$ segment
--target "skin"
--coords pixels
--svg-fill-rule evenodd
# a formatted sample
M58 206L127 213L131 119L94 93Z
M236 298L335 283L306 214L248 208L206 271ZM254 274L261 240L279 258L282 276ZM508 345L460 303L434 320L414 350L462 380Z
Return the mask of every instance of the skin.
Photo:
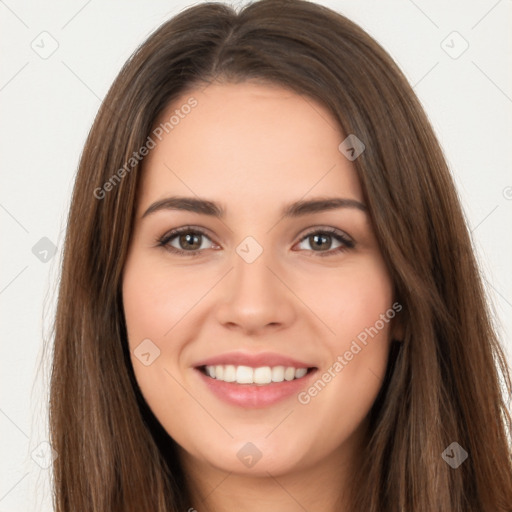
M281 218L281 208L294 200L336 196L365 202L354 165L337 148L345 137L330 112L323 105L278 86L247 82L239 84L213 83L203 90L196 88L176 100L161 117L164 121L192 95L199 104L154 147L145 159L131 243L123 277L123 300L134 373L145 399L167 432L177 441L197 510L327 511L342 510L352 470L358 463L367 431L367 415L381 387L388 357L392 323L386 325L308 404L298 403L297 394L268 407L248 409L225 403L211 393L194 368L196 361L235 350L251 353L271 351L305 361L318 368L319 376L346 352L359 333L376 322L393 304L393 287L367 213L355 208L343 208L309 214L299 218ZM166 209L141 217L151 204L174 194L219 201L227 213L223 220L198 213ZM198 238L199 257L176 255L156 242L170 230L189 225L205 228L209 236ZM318 246L304 234L314 228L337 228L355 241L355 247L334 253L341 243L330 237ZM253 263L247 263L235 250L247 236L252 236L264 251ZM160 356L146 367L133 352L145 338L159 348ZM262 452L262 457L251 469L242 464L236 453L250 441ZM168 243L187 251L178 236Z

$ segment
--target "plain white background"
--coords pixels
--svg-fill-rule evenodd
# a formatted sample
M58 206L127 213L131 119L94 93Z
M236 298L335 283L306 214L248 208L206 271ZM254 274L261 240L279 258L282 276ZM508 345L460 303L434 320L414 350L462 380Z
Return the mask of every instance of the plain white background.
M190 4L186 1L126 1L122 4L96 0L47 2L0 0L0 39L4 48L0 82L2 172L0 194L0 218L2 229L0 300L2 311L1 335L0 440L1 449L0 512L51 511L48 463L52 453L47 445L45 372L40 369L43 341L48 335L56 299L56 288L65 224L73 181L82 147L101 101L125 60L154 29ZM317 2L337 10L363 27L387 50L403 70L423 104L437 134L455 178L496 315L499 332L510 358L512 351L512 245L510 225L512 206L511 144L512 132L511 0L452 1L400 0L324 0ZM57 246L52 258L51 246Z

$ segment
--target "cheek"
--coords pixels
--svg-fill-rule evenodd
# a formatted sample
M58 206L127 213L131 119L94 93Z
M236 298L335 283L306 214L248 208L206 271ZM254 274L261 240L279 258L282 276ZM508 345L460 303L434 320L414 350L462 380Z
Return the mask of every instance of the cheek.
M149 258L144 258L135 252L128 256L123 275L123 303L130 355L135 375L142 393L150 406L156 401L163 390L174 392L171 374L175 374L172 361L177 361L180 351L180 346L166 342L174 327L186 313L187 295L192 293L179 283L179 273L174 269L165 270L153 264ZM180 399L180 394L176 393L172 404L176 404Z
M123 302L129 342L131 350L145 338L150 338L158 344L162 343L182 318L189 313L208 287L208 282L201 279L193 279L191 270L184 270L178 267L159 264L155 266L150 258L143 258L135 255L127 260L123 280Z
M389 321L382 324L380 320L392 306L393 298L393 287L387 270L380 258L366 257L328 273L319 274L314 278L309 278L302 291L303 296L307 297L308 303L324 324L331 332L331 336L324 336L332 351L338 352L349 348L350 342L366 329L372 328L378 320L378 330L387 335L389 328Z
M380 259L375 260L346 276L344 289L338 308L338 320L336 327L338 332L337 341L330 346L334 347L335 343L337 355L343 355L343 360L347 363L343 370L347 378L352 378L365 389L368 387L368 380L379 383L386 367L389 348L390 327L394 312L392 308L393 298L393 291L391 281L383 263ZM374 390L374 385L369 387Z
M382 385L389 355L391 319L396 315L393 306L393 289L387 270L381 260L374 259L336 273L337 277L324 282L323 293L315 292L314 299L319 311L323 312L325 322L334 332L324 338L328 347L329 359L318 373L316 381L299 395L299 401L316 421L321 422L341 439L346 438L365 418L372 406Z

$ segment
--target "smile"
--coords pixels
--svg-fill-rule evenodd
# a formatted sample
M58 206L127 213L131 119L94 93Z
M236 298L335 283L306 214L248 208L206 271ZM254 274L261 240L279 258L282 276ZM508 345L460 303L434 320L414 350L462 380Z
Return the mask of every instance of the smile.
M298 368L291 366L262 366L254 368L249 366L237 365L208 365L201 368L204 374L213 379L229 383L246 384L267 385L273 383L280 383L284 381L291 381L302 378L313 368Z

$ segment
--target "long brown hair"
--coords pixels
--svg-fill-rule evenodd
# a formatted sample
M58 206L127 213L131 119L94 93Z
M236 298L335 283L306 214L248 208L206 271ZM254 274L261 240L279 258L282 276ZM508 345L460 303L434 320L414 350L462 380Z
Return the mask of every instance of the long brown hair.
M157 118L172 100L203 83L254 80L280 85L328 106L345 134L355 134L367 148L354 162L377 236L403 310L403 340L390 359L382 389L370 413L371 422L361 468L355 473L351 510L371 512L415 512L510 511L512 505L511 418L504 398L512 393L508 364L495 334L465 221L450 173L432 129L410 85L388 54L364 31L348 19L327 8L301 0L261 0L238 11L220 3L204 3L187 9L158 28L125 64L101 105L81 157L69 215L55 325L50 407L51 443L59 455L54 464L55 512L169 511L186 510L192 505L173 442L149 410L136 383L128 351L121 291L122 273L131 233L141 163L126 168L125 163L145 144ZM455 469L443 461L442 452L455 441L468 453L468 459ZM113 174L125 167L122 177L112 182Z

